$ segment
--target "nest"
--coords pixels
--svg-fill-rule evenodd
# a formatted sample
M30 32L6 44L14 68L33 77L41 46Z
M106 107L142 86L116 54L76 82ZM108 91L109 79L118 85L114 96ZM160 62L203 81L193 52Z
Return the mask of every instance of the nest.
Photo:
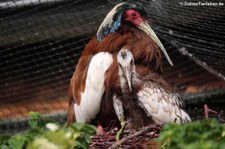
M163 124L161 125L152 124L138 129L125 129L122 134L120 141L116 141L116 136L118 129L119 128L113 128L113 121L112 124L103 130L103 132L91 136L92 140L92 141L89 145L89 149L97 149L95 148L102 149L110 148L108 149L121 148L143 148L156 149L160 148L160 144L154 141L153 140L153 139L158 137L161 129L163 126ZM198 120L206 118L210 118L213 117L218 119L221 123L225 123L225 121L222 116L223 115L223 111L219 112L211 109L206 105L204 107L204 113L203 115L198 113L199 114L194 115L193 120Z
M102 133L98 134L92 136L92 142L89 147L94 149L96 148L101 149L109 148L111 149L120 147L125 148L146 148L149 144L150 143L154 143L150 140L159 136L159 132L162 127L162 125L148 125L148 126L137 129L128 129L124 130L122 136L121 140L117 141L115 140L116 136L118 129L119 128L115 128L109 131L103 131Z

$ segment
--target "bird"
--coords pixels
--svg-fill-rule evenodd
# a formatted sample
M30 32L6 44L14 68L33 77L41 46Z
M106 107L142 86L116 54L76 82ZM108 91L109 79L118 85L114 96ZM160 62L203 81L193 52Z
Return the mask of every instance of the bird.
M163 45L153 30L148 23L147 13L143 5L137 2L122 2L113 7L111 11L106 16L97 31L96 35L92 37L84 49L76 66L74 73L71 78L68 93L68 105L67 123L68 125L74 122L89 123L95 124L100 123L104 126L108 125L112 119L117 118L113 106L113 102L110 89L114 87L116 81L113 81L112 78L119 79L116 77L111 73L115 70L117 65L116 58L117 53L123 48L128 48L132 52L136 64L140 65L141 70L138 73L145 73L146 70L154 72L161 72L162 62L162 56L161 51L172 66L173 64Z
M118 65L116 69L113 69L119 78L117 84L117 88L121 88L120 92L112 90L113 98L113 105L118 119L127 121L128 128L138 128L143 127L150 124L164 124L170 122L174 122L178 124L184 124L191 121L190 116L185 112L184 107L184 102L171 86L157 74L153 72L148 71L148 73L140 75L138 65L135 65L135 61L132 52L128 49L121 49L117 55L117 61Z

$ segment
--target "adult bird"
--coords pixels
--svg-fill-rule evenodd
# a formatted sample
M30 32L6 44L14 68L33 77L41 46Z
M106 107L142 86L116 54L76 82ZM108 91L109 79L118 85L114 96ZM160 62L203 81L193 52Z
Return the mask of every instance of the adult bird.
M121 49L117 55L118 69L114 69L114 73L117 73L118 81L115 87L111 89L113 96L113 103L115 111L119 119L123 119L128 122L129 127L135 128L138 127L142 127L152 123L159 124L163 124L169 122L175 122L181 124L191 121L190 117L184 110L184 104L179 96L168 83L165 82L158 74L148 71L144 74L139 72L140 70L140 66L135 64L133 55L130 50L126 49ZM113 90L120 87L121 91Z
M104 127L114 118L110 116L115 116L112 111L112 100L108 97L109 92L106 92L106 89L114 85L114 81L105 83L107 73L109 77L112 71L111 67L115 65L115 56L118 51L123 48L129 48L133 54L135 62L143 67L143 69L147 69L156 72L162 71L161 70L162 57L161 52L162 51L170 64L172 65L172 63L162 44L147 22L147 14L143 7L139 3L123 2L124 3L117 4L106 16L99 28L96 35L89 42L86 46L79 60L74 73L71 79L68 96L69 108L67 118L67 123L77 122L88 123L92 122L96 120L101 122Z

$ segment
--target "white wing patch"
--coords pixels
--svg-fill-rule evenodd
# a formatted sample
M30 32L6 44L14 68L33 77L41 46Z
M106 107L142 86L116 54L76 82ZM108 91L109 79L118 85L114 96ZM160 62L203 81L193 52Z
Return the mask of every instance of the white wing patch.
M169 93L162 89L160 90L152 86L144 85L144 86L137 94L140 106L143 107L143 108L148 115L149 116L153 117L152 118L157 124L170 122L174 122L174 121L179 124L185 123L191 120L188 114L183 110L181 108L178 103L179 103L179 97L174 93Z
M110 53L106 52L101 52L93 56L93 57L90 63L87 74L85 88L84 92L81 95L81 100L80 105L74 104L74 107L76 119L77 122L88 123L93 119L94 119L100 110L101 100L105 89L104 88L105 73L108 68L109 68L113 61L112 55Z
M116 114L119 120L122 120L120 119L125 116L124 115L123 105L120 99L115 95L113 97L113 106Z

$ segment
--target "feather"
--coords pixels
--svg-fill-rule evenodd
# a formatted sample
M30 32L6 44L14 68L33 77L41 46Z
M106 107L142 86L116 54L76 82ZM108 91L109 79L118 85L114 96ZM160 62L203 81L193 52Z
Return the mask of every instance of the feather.
M106 52L101 52L93 56L93 57L88 68L86 80L85 90L81 94L81 98L82 102L79 103L81 104L74 103L74 111L76 119L77 122L88 123L92 121L96 116L100 110L101 101L104 91L104 78L106 70L109 68L113 60L112 55Z
M103 38L110 33L114 32L120 27L121 23L122 12L121 11L118 15L117 13L117 9L125 3L121 3L117 5L107 14L107 15L100 26L98 30L96 35L97 39L99 42L102 41Z
M112 92L122 93L120 86L121 86L118 77L114 74L118 74L118 64L115 57L120 49L125 48L129 48L132 52L137 67L137 71L140 76L145 76L151 72L161 72L162 59L161 52L158 46L155 42L145 31L140 29L134 22L128 20L127 9L132 10L137 12L141 18L138 19L146 23L146 13L142 6L137 3L124 2L115 6L107 15L98 29L96 36L93 37L86 46L79 60L74 73L71 79L68 97L69 108L68 113L68 123L76 121L88 123L95 118L103 117L104 122L109 121L113 112L110 108L113 106L111 102L113 97ZM141 89L142 84L136 85L136 90ZM107 57L111 60L107 61ZM109 107L109 110L104 108ZM100 56L97 55L101 52ZM105 56L110 54L111 56ZM123 84L126 84L125 80Z
M184 110L183 102L179 96L169 84L165 81L157 74L152 72L148 69L140 65L135 65L133 55L130 50L126 49L121 49L117 55L117 69L120 71L117 71L117 76L120 84L113 88L113 92L116 97L123 104L121 105L114 106L115 110L116 110L122 107L124 112L125 118L129 122L132 127L141 127L151 123L161 124L175 121L176 123L181 124L191 121L190 117ZM118 89L114 89L116 87L121 89L121 92L117 92ZM130 91L130 83L132 89Z

